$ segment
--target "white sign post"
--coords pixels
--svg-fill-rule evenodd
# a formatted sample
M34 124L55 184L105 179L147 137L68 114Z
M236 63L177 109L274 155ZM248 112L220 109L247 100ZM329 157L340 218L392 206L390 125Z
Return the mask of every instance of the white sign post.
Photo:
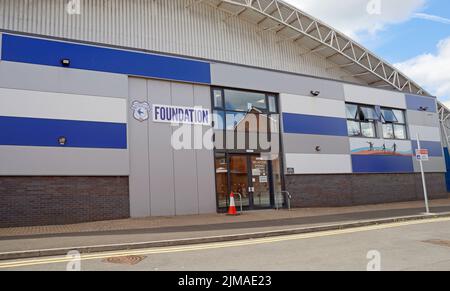
M430 213L427 190L425 174L423 165L423 161L428 161L429 159L428 150L425 150L421 149L420 138L418 133L417 135L417 144L418 148L416 152L416 157L419 162L421 171L424 194L424 195L426 210L426 214L429 215Z

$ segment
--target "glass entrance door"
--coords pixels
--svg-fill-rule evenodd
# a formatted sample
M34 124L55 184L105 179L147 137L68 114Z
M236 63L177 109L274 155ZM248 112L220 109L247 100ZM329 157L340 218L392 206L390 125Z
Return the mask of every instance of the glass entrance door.
M264 160L260 157L256 156L250 156L251 174L251 188L252 204L253 208L269 208L272 206L271 191L270 182L271 184L270 178L269 161Z
M229 165L230 163L230 168L229 172L230 174L230 186L231 192L238 193L242 195L242 201L244 207L251 207L251 199L249 189L250 191L250 186L248 172L249 174L248 160L247 156L241 155L231 155Z
M242 195L243 206L247 209L252 209L271 208L273 205L270 169L269 161L261 159L258 155L240 155L230 154L228 160L229 186L230 192L238 193ZM219 201L219 207L227 202L228 205L228 199L222 199L224 201ZM235 202L239 203L239 199Z

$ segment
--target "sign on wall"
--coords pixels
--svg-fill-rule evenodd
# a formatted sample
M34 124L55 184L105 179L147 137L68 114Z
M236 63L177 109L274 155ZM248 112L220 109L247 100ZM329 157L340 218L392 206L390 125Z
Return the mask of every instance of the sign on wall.
M190 107L176 106L162 105L155 104L153 107L153 122L170 123L190 124L197 125L204 125L208 126L211 125L211 115L209 109L204 109L200 107Z
M150 112L152 112L153 120L154 122L165 123L182 124L201 125L210 126L212 123L211 110L200 107L192 107L176 106L155 104L151 107L149 103L145 102L133 101L131 108L133 111L133 117L137 120L141 122L147 121L150 117Z
M417 161L429 161L429 150L427 149L417 149L416 152L416 157Z

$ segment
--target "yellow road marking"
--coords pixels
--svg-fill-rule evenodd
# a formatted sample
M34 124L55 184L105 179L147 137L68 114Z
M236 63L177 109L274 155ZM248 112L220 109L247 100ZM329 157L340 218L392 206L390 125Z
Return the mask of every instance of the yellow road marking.
M145 255L186 252L225 248L263 244L314 238L363 232L407 226L450 221L450 218L440 218L384 224L346 229L294 235L290 235L275 237L256 239L251 239L236 241L217 243L210 243L194 245L173 247L165 247L126 251L109 252L93 254L85 254L80 257L81 261L103 259L114 257L121 257L133 255ZM63 256L65 257L55 257L40 259L17 260L3 263L0 263L0 269L24 267L30 266L70 262L74 258Z

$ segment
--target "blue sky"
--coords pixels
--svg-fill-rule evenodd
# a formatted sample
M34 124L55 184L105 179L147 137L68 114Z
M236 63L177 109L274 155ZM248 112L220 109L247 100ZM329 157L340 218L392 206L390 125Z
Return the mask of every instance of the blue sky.
M405 22L388 26L383 30L377 33L374 40L367 38L362 40L368 48L374 51L388 61L392 63L396 63L405 61L414 57L426 53L431 53L435 54L437 50L436 44L441 40L450 37L450 24L445 24L418 18L412 18ZM450 19L450 1L446 0L429 0L424 9L420 9L420 12ZM402 1L400 0L392 0L395 1Z
M429 91L450 107L450 1L446 0L343 0L339 1L333 0L284 0L329 24L353 38L387 61L393 64L412 79ZM377 13L371 13L368 5L375 5Z

